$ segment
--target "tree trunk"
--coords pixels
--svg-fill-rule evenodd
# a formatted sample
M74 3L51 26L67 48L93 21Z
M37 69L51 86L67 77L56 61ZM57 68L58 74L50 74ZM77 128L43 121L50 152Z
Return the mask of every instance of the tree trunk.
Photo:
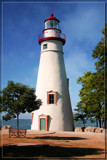
M85 120L83 118L83 122L85 128Z
M99 118L99 126L101 129L101 118Z
M19 138L19 114L17 114L17 135Z
M101 128L104 128L103 123L104 125L104 120L102 118L101 121Z
M85 123L83 123L84 125L85 128Z
M98 127L98 120L96 118L96 127Z
M102 127L102 123L101 114L99 114L99 127L101 128ZM99 104L99 113L101 113L101 107L102 107L100 103Z
M104 128L107 129L107 119L105 117L104 122Z
M106 118L104 123L105 125L104 124L105 128L106 130L107 128L107 120Z

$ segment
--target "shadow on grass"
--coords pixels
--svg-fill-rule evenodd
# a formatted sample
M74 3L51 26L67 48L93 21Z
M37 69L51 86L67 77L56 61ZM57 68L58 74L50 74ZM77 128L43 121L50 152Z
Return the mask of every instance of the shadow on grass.
M40 148L39 147L19 146L14 145L12 146L3 146L3 155L4 159L6 157L39 157L37 158L41 157L45 157L43 158L48 157L75 157L75 156L79 158L81 156L83 157L87 155L100 155L102 153L103 149L89 148L69 148L54 146L48 146Z
M85 140L87 138L74 137L59 137L55 136L57 137L53 136L46 136L42 137L34 137L30 139L44 139L57 140Z

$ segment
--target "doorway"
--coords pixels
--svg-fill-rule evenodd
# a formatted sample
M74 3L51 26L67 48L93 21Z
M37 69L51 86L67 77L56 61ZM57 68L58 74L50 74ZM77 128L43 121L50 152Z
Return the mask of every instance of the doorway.
M48 117L50 116L42 114L40 115L38 115L38 128L39 132L40 130L44 131L48 131Z
M40 118L40 130L45 130L46 126L45 118Z

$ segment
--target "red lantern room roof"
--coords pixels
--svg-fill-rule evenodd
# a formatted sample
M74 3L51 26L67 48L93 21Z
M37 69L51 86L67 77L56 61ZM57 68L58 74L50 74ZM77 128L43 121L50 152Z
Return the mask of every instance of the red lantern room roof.
M48 21L49 20L55 20L59 22L59 21L55 16L54 18L53 13L51 13L51 16L47 18L44 22Z

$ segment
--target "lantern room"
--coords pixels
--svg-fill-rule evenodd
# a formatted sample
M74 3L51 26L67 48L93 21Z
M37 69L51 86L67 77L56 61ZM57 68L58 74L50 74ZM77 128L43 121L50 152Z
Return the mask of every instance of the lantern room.
M45 29L54 28L60 29L59 28L59 20L55 17L54 17L52 13L51 16L44 21L45 23Z
M49 40L57 40L62 42L64 46L66 39L66 38L64 34L60 32L62 31L59 29L59 20L55 17L54 17L52 13L51 16L47 18L44 22L45 24L45 28L41 34L39 34L38 39L39 44L41 44L41 42Z

